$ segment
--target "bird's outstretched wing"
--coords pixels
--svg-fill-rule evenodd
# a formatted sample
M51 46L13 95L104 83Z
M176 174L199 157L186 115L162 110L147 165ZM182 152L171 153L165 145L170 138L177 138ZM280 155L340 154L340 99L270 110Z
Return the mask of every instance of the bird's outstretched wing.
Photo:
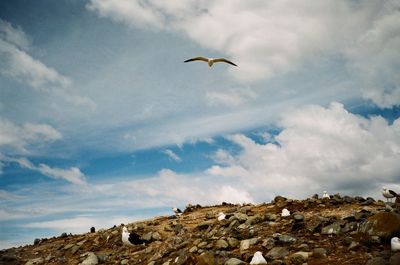
M213 62L224 62L232 65L237 66L236 64L224 58L218 58L213 60L215 61Z
M389 190L389 193L395 197L397 197L397 193L392 190Z
M185 63L195 61L203 61L208 62L208 59L204 57L195 57L184 61Z

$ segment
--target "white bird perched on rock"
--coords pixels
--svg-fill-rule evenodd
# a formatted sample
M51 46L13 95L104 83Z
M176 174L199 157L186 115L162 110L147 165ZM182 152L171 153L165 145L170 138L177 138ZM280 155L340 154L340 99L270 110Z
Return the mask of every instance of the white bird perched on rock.
M400 239L397 237L393 237L391 240L391 250L394 251L399 251L400 249Z
M256 251L258 252L255 252L253 257L250 263L251 265L256 264L267 264L267 262L260 251Z
M328 191L324 191L323 194L322 198L328 198L329 200L330 197L328 193L326 192Z
M174 207L172 209L176 216L178 216L182 215L182 211L178 208Z
M391 199L395 197L397 197L397 193L392 190L388 190L387 188L383 188L382 190L382 194L387 200L388 202L390 198Z
M218 215L218 219L217 217L218 221L221 221L225 219L226 217L226 215L222 212L221 211Z
M281 216L284 217L290 216L290 211L285 208L283 210L282 208Z
M209 67L212 67L213 64L217 62L222 62L227 63L232 65L237 66L236 64L224 58L211 58L199 57L195 57L184 61L185 63L195 61L203 61L208 63Z
M123 225L122 232L122 240L123 244L131 246L143 244L146 242L139 237L141 236L137 234L132 232L133 233L129 233L126 227L124 226Z

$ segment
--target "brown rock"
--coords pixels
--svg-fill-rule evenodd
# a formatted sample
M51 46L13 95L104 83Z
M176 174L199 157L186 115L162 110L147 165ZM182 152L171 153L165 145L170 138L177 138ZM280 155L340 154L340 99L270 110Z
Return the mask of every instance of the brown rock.
M371 236L378 236L385 239L388 239L392 237L397 233L400 232L400 217L398 214L391 212L380 212L368 218L365 222L361 224L358 231L361 233L367 234Z

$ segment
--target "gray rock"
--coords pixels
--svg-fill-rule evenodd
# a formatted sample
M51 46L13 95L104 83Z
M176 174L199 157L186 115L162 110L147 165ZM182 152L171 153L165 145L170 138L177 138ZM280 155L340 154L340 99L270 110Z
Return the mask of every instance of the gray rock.
M193 247L189 249L189 251L190 253L194 253L198 251L198 248L195 246L193 246Z
M153 232L151 237L153 238L151 239L158 241L162 239L161 235L157 232Z
M288 249L285 247L274 247L267 253L266 257L273 260L280 259L281 259L287 256L289 253Z
M275 239L269 237L269 238L264 239L262 243L262 246L267 249L273 249L271 248L275 247L275 241L276 243Z
M80 246L78 245L74 245L71 249L71 254L74 255L80 248Z
M235 213L234 216L240 223L242 223L246 222L248 218L247 214L241 213Z
M125 259L120 262L121 265L125 265L129 264L129 260L127 259Z
M239 265L246 264L245 262L236 258L232 258L228 259L225 263L225 265Z
M219 250L223 249L227 249L229 246L229 244L223 239L218 239L220 240L216 241L215 248Z
M261 217L259 215L256 215L252 216L248 217L248 218L245 222L245 224L249 225L253 225L259 223L261 221Z
M265 216L265 220L270 221L276 221L274 220L278 219L278 215L269 213L266 213Z
M278 242L282 243L283 244L292 244L296 243L297 239L293 237L288 235L279 235L278 238Z
M226 240L228 240L229 247L230 246L234 248L236 247L240 244L239 240L235 239L237 238L230 237Z
M294 265L302 265L306 260L303 255L297 254L295 254L297 253L293 254L288 257L289 263L289 264Z
M206 252L204 253L203 253L197 257L197 264L207 265L211 265L218 264L216 256L211 252Z
M280 195L277 196L274 198L274 202L283 202L287 201L287 198L286 198L282 196L278 196Z
M254 238L250 239L242 240L240 243L240 252L242 253L246 251L246 250L250 248L250 246L251 246L257 243L258 241L258 239L257 238Z
M322 259L327 257L327 252L325 248L314 248L312 254L313 257L320 259Z
M341 228L340 224L336 223L333 224L328 226L323 227L321 231L321 234L329 235L333 234L336 235L340 233L341 229Z
M25 265L33 265L44 264L44 259L41 257L33 259L32 259L25 263Z
M92 252L87 252L89 253L86 253L80 256L82 257L86 257L86 259L81 263L79 264L82 265L94 265L98 264L98 259L96 255Z
M378 212L378 213L370 217L364 222L360 226L358 230L361 233L365 233L371 236L378 236L385 239L388 239L396 235L400 230L400 216L393 212Z
M199 224L198 224L196 228L199 230L204 230L209 228L210 224L209 222L203 222Z
M380 257L374 257L367 261L366 265L387 265L388 263L384 258Z
M143 240L149 242L152 240L152 232L147 232L149 233L144 234L142 237Z
M304 217L303 215L298 213L294 213L293 216L293 220L294 218L295 222L300 222L304 221Z
M390 265L399 265L400 263L400 252L398 252L396 253L390 257L389 262Z

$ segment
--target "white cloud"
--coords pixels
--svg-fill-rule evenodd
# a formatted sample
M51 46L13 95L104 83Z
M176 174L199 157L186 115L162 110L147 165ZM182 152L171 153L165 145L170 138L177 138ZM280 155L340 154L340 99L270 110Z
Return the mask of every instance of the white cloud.
M56 93L60 93L62 95L57 95L69 102L79 106L87 106L93 110L96 108L95 102L91 99L87 97L75 94L73 93L71 85L73 80L59 73L54 69L46 65L39 60L32 57L28 52L31 47L31 42L29 38L19 26L14 27L8 22L0 19L0 73L4 75L26 84L37 90Z
M118 225L122 223L129 223L139 219L139 216L135 217L121 216L115 216L111 218L107 217L89 217L82 216L78 217L53 220L49 221L37 222L32 222L22 226L29 228L43 228L50 229L59 233L62 233L68 231L68 233L80 233L89 232L91 227L99 228L106 228L111 227L114 225Z
M232 90L224 91L207 91L206 93L206 97L210 105L215 105L219 106L221 105L229 107L236 107L244 104L248 102L249 101L253 100L258 96L255 92L250 89L230 89Z
M389 124L386 120L378 116L367 119L347 112L340 103L333 103L327 108L316 106L310 106L284 115L281 123L283 130L275 137L276 143L259 144L244 135L239 134L228 137L232 142L242 147L242 151L236 155L223 154L226 158L221 165L215 165L207 171L213 175L240 179L243 184L251 194L259 198L266 194L284 194L296 197L307 196L322 190L333 190L337 192L354 194L358 192L365 194L372 192L379 195L379 190L372 191L384 183L395 183L400 175L400 166L398 162L400 158L400 119L395 120L393 124ZM217 162L221 161L221 155L217 155Z
M44 164L40 164L36 169L44 175L45 175L55 179L62 179L67 181L73 184L80 185L85 185L87 184L85 176L80 170L80 169L76 167L72 167L68 169L54 168L52 168Z
M359 77L362 87L362 91L364 98L369 99L381 107L389 107L400 104L400 78L398 74L399 70L400 54L400 23L399 19L400 13L400 3L393 1L388 1L383 7L380 14L373 22L371 27L356 40L356 45L347 50L347 54L350 60L349 65L350 69Z
M39 172L44 175L54 179L61 179L73 184L80 185L82 186L87 184L85 175L81 172L79 168L75 167L71 167L68 169L63 169L55 167L49 167L48 165L44 164L35 165L30 161L26 158L22 157L23 158L15 158L3 156L0 156L0 160L4 162L10 162L17 163L20 167L31 170Z
M6 119L0 117L0 147L3 152L10 153L30 153L29 146L36 145L40 145L46 143L50 143L54 141L58 140L62 138L62 134L57 130L51 126L47 124L29 123L25 123L22 125L17 125L10 121Z
M339 57L345 60L353 76L362 76L352 88L357 91L361 85L363 96L382 106L386 107L399 104L400 100L398 69L400 58L398 49L399 43L399 4L394 1L368 2L339 1L333 0L318 2L305 0L299 1L283 1L277 0L264 2L256 1L223 0L219 1L194 1L174 2L149 0L145 1L91 0L87 8L101 15L134 27L144 27L178 32L211 51L226 56L238 62L239 68L228 68L235 79L244 82L250 82L263 80L320 62L322 58ZM243 99L238 93L229 92L208 92L207 97L211 103L219 103L227 105L239 105ZM364 83L365 75L369 81Z
M171 159L176 162L181 162L182 160L176 153L169 149L167 149L162 152L165 154Z
M0 65L0 72L5 75L9 76L19 81L26 83L32 87L38 89L42 89L49 86L66 87L70 85L71 83L70 79L60 74L55 70L47 66L40 61L33 58L24 51L2 39L0 39L0 57L2 61Z
M10 23L1 19L0 20L0 39L2 39L14 45L23 50L29 50L31 43L28 36L27 36L23 30L19 27L14 28Z

